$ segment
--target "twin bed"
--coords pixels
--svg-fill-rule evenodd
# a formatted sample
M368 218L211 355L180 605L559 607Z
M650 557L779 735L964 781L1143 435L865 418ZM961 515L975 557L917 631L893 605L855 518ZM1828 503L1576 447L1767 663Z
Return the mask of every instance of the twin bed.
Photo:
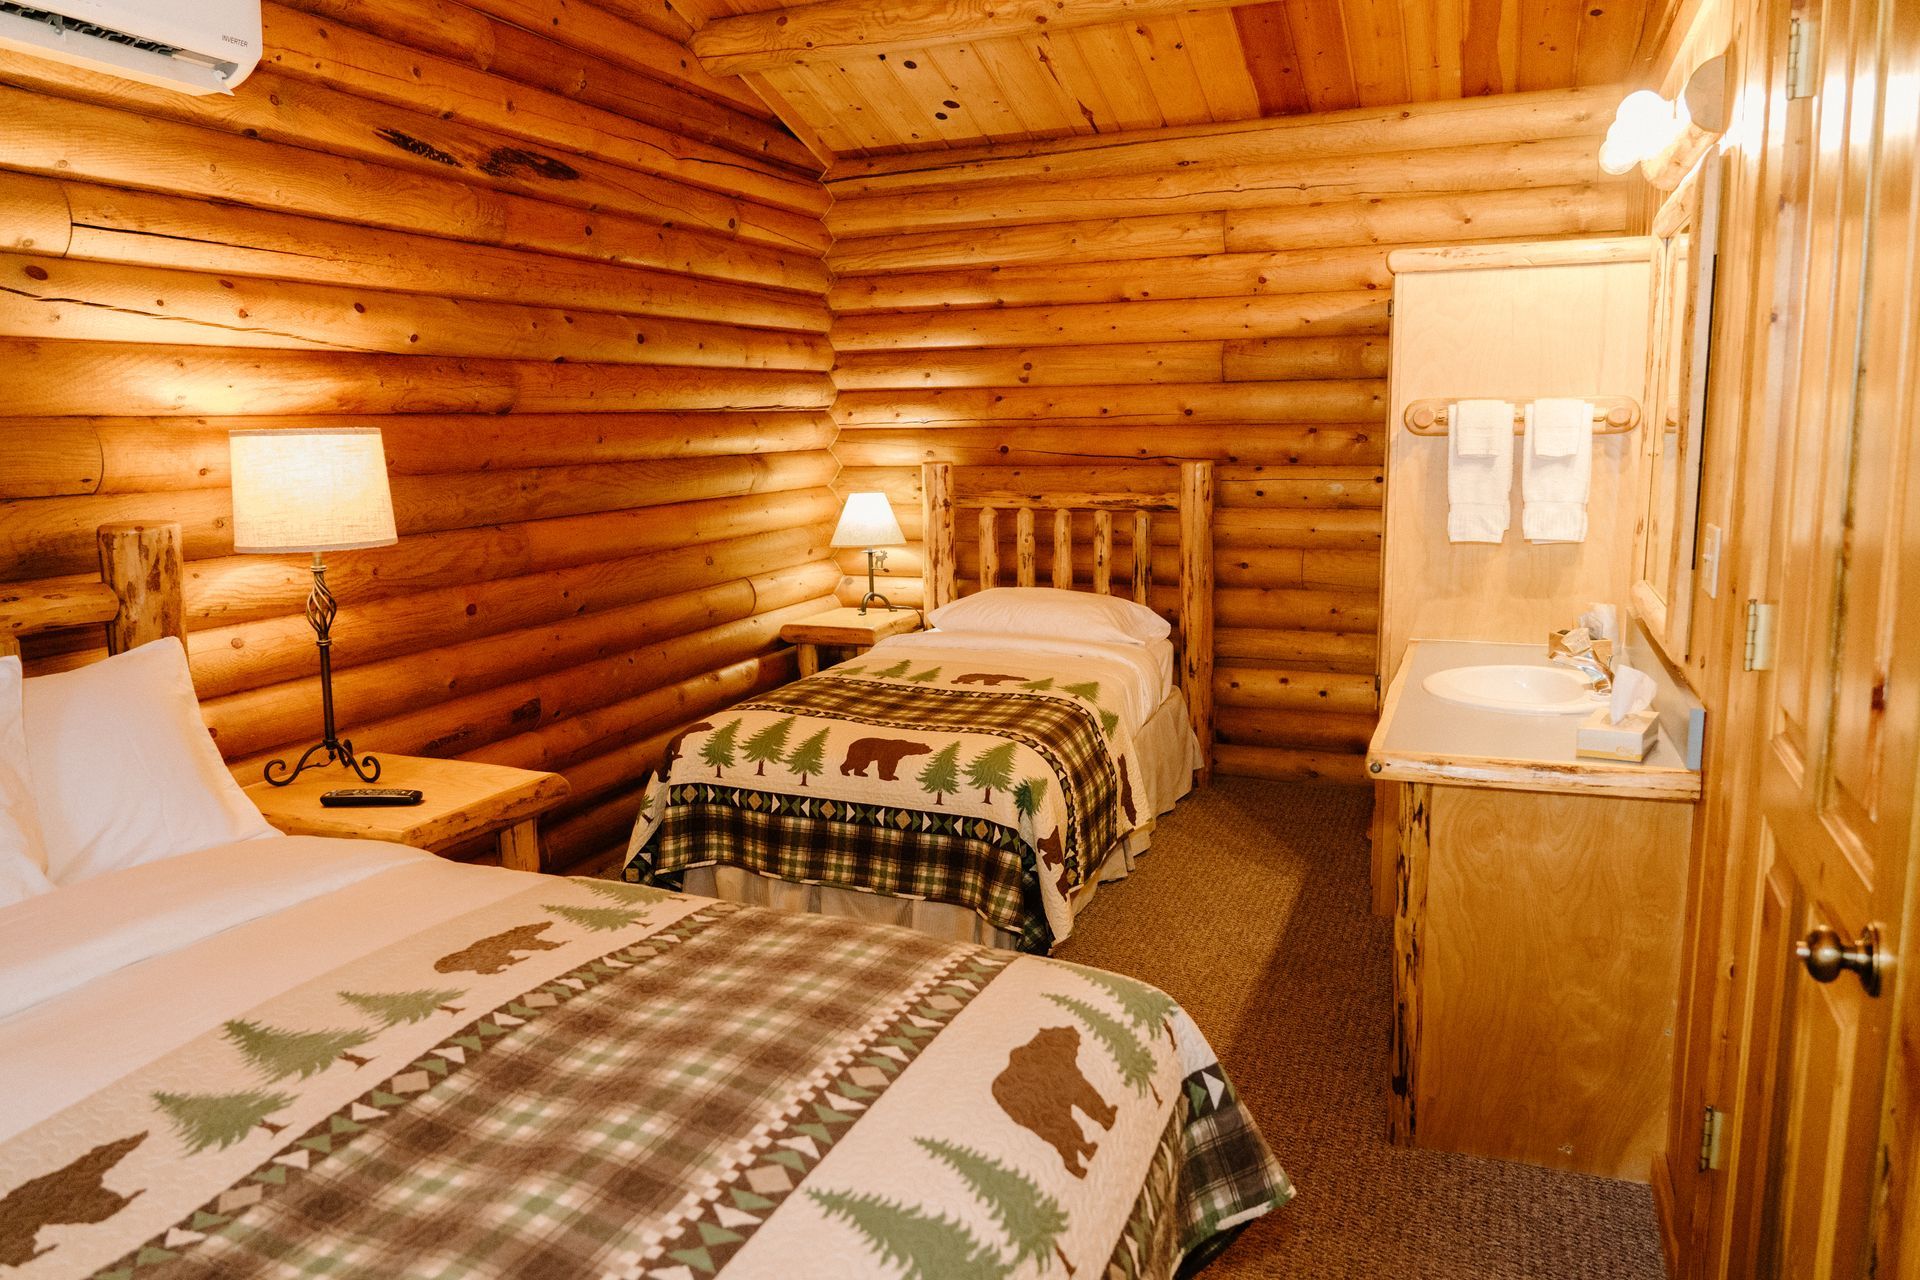
M1125 876L1156 823L1204 772L1211 739L1212 466L1190 462L1179 467L1112 469L1105 478L1130 477L1131 487L1095 491L1063 483L1060 473L1084 478L1086 469L924 467L925 593L931 631L889 638L864 655L695 725L674 744L636 824L626 877L741 901L907 925L934 936L1044 953L1064 938L1101 881ZM1179 574L1175 589L1156 601L1152 553L1156 513L1178 522ZM1128 596L1115 594L1115 517L1130 527ZM1052 587L1037 587L1040 515L1052 526ZM1075 522L1092 532L1085 591L1075 591ZM1005 532L1011 532L1017 586L997 585ZM977 551L961 576L961 512L970 515Z
M1293 1191L1195 1025L1169 997L1127 978L1031 956L823 915L773 911L622 881L555 878L451 863L400 846L270 834L204 766L219 759L192 710L183 649L157 634L168 613L123 601L120 634L132 651L60 677L71 720L85 728L89 698L114 697L116 746L168 778L166 793L126 813L94 813L75 778L98 764L47 748L48 686L22 687L17 659L0 657L0 1080L0 1275L28 1278L331 1275L424 1276L1171 1276L1200 1266L1246 1221L1288 1200ZM1109 779L1153 729L1102 673L1102 696L1039 697L1061 723L1086 725L1085 704L1105 740ZM985 653L925 638L854 665L966 665ZM1094 656L991 650L986 674L1024 676L1036 660L1092 675ZM833 687L883 699L897 676L840 674ZM959 727L961 785L1001 779L997 764L965 776L974 745ZM1030 794L1011 811L1030 834L1054 814ZM921 681L963 698L982 685Z

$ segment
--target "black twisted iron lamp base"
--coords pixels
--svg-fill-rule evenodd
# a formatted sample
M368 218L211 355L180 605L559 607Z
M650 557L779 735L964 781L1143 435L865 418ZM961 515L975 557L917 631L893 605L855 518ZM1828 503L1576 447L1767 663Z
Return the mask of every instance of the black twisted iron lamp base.
M373 756L357 757L350 741L320 742L308 748L289 770L285 759L276 759L265 766L264 775L269 785L287 786L305 770L338 764L346 766L365 783L371 784L377 781L381 770L380 762Z
M373 755L357 756L352 744L337 735L331 684L330 629L337 613L337 601L326 585L324 557L316 551L312 569L314 584L306 603L306 616L315 633L319 654L322 697L323 736L320 742L308 748L290 769L283 758L270 762L264 769L265 780L272 786L286 786L307 769L337 764L344 765L368 785L377 781L381 770L379 761Z

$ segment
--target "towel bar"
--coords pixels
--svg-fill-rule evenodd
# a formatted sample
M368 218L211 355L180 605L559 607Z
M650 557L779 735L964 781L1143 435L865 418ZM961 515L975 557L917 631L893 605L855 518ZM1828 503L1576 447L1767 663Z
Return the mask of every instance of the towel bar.
M1624 434L1635 430L1641 422L1641 407L1632 397L1589 397L1594 408L1595 434ZM1443 436L1447 433L1448 414L1454 399L1426 398L1412 401L1405 408L1403 419L1408 430L1414 434L1425 436ZM1523 433L1524 403L1516 403L1515 418L1515 434Z

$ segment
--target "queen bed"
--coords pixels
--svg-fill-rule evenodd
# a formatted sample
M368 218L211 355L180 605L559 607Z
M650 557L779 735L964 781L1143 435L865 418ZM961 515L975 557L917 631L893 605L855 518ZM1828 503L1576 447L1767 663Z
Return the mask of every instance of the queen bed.
M637 885L459 865L398 845L273 834L223 768L193 702L184 651L158 611L123 633L120 653L92 667L26 682L17 657L0 657L0 1081L0 1274L38 1280L326 1275L539 1277L1174 1276L1200 1267L1244 1222L1288 1201L1293 1191L1192 1020L1166 995L1118 975L826 916L770 911ZM78 748L90 734L109 734L135 778L108 783Z
M927 631L888 638L864 655L693 725L672 747L645 800L629 851L627 878L759 904L903 924L934 936L1043 953L1065 937L1101 882L1125 875L1149 844L1155 821L1205 775L1211 741L1211 464L1103 469L1097 490L1082 468L960 468L934 463L922 471ZM1177 518L1180 568L1176 591L1155 593L1151 550L1156 513ZM1052 587L1038 586L1041 514L1051 526ZM1017 586L999 586L999 561L1009 531ZM1116 581L1116 520L1127 533L1128 580ZM972 532L975 551L963 567L958 530ZM1075 527L1092 534L1076 573Z

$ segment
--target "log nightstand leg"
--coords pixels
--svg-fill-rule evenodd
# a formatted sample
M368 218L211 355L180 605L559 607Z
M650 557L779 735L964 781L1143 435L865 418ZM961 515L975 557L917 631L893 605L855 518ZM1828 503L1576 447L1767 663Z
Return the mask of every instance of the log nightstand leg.
M542 870L537 830L537 819L528 819L501 830L498 836L498 845L502 866L508 869L538 873Z
M803 678L817 674L819 670L819 650L817 644L801 643L796 646L799 675Z

